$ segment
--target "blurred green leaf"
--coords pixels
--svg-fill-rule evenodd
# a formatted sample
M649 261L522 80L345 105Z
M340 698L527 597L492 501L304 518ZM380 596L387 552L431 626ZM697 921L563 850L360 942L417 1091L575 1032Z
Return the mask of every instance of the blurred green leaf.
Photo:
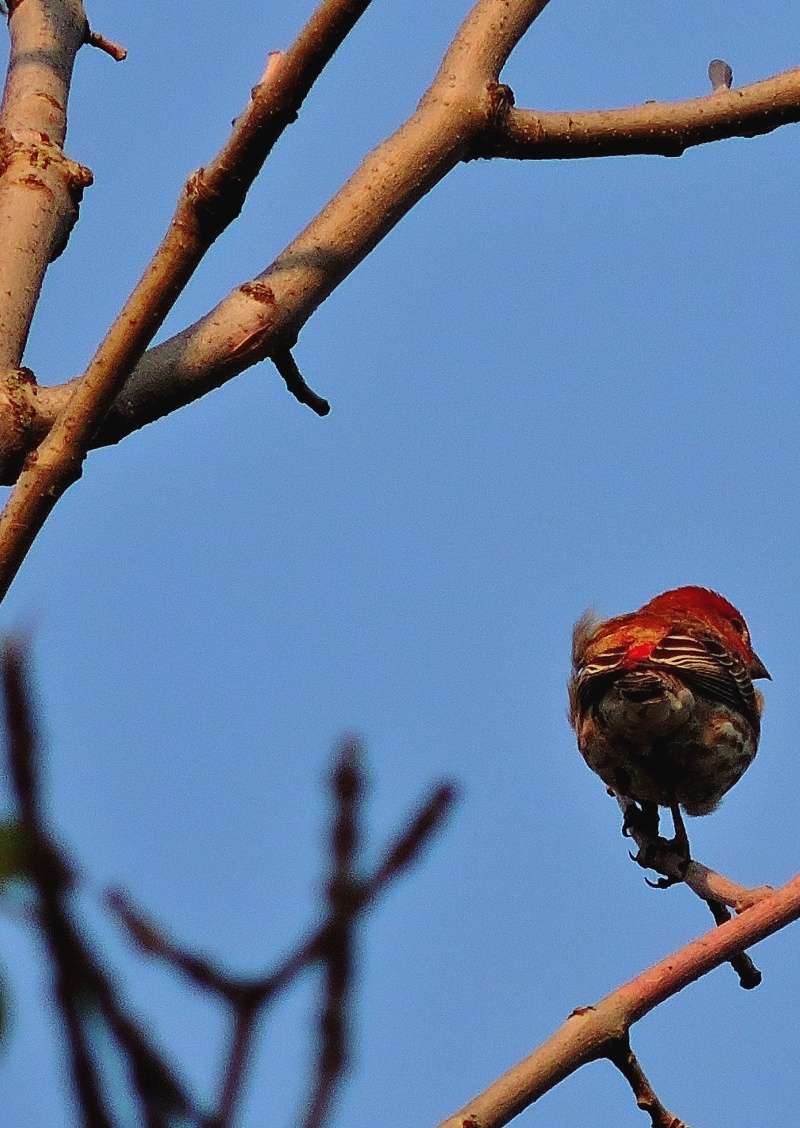
M20 825L15 821L0 822L0 891L5 884L18 879L24 879L27 875L27 853L25 843L24 833Z

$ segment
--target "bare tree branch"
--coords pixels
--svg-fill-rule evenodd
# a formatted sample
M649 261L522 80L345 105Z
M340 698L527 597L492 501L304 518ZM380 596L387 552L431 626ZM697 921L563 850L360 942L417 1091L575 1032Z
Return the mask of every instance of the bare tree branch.
M479 156L521 159L561 159L643 154L679 156L688 148L731 137L752 137L770 132L785 124L800 121L800 69L794 69L737 89L729 89L723 84L706 96L675 102L649 101L639 105L615 109L555 111L541 111L511 108L503 119L498 121L493 134L487 134L485 146Z
M217 1106L209 1115L203 1114L174 1071L153 1046L144 1026L129 1014L110 975L81 932L68 900L79 879L64 850L53 841L41 810L36 733L26 680L22 647L10 641L0 655L0 678L3 684L10 775L21 844L20 869L37 894L36 908L25 916L33 921L43 936L53 967L55 1001L65 1027L73 1079L83 1122L89 1128L110 1128L116 1122L112 1097L93 1046L92 1025L101 1019L127 1061L144 1123L160 1127L177 1121L207 1128L232 1128L244 1085L257 1025L269 1005L310 966L319 965L323 973L323 1003L320 1016L320 1056L309 1094L305 1124L310 1128L324 1128L348 1060L354 931L358 921L396 877L408 869L441 828L456 796L450 784L436 786L389 843L375 869L363 878L357 871L362 837L360 811L365 787L360 745L350 739L340 746L330 780L335 801L330 834L331 867L328 882L328 910L324 921L261 977L241 977L222 970L208 960L178 946L164 931L139 913L124 893L109 890L104 901L139 949L164 961L198 987L219 997L227 1006L232 1025Z
M5 594L31 544L63 492L80 476L83 459L98 425L208 248L240 211L245 195L280 134L296 117L302 101L328 61L371 0L323 0L299 36L262 83L254 88L250 107L235 121L231 137L207 168L197 170L187 181L169 228L151 262L40 446L28 459L0 519L0 599ZM80 29L82 42L85 32L85 20Z
M0 597L59 494L78 476L86 447L114 443L132 431L193 400L265 357L285 358L310 315L416 202L460 161L484 155L544 158L642 152L674 152L723 137L762 133L800 117L800 71L791 71L735 91L722 84L710 95L680 103L650 103L621 110L550 113L514 109L512 92L498 83L499 72L519 38L546 6L546 0L478 0L461 26L434 81L411 118L368 157L335 198L261 275L236 289L199 322L143 355L143 350L205 249L238 211L246 189L281 130L292 119L307 88L369 0L324 0L296 43L254 92L253 104L237 122L230 140L214 163L190 179L171 228L142 281L82 379L46 389L19 378L18 358L0 370L0 417L8 420L0 447L0 477L13 482L25 454L51 430L34 459L30 458L10 511L0 518ZM308 392L304 401L321 413L326 402Z
M63 153L68 96L75 57L84 40L86 24L82 0L26 0L11 7L9 18L11 50L0 115L0 295L0 371L19 367L47 265L63 250L75 220L82 191L93 180L89 170L67 159Z
M584 1064L609 1055L609 1047L627 1037L630 1027L662 1002L734 956L800 918L800 879L799 875L738 916L696 939L620 987L593 1006L581 1007L572 1013L563 1026L528 1057L508 1071L455 1114L441 1122L440 1128L502 1128L523 1110Z
M473 156L476 144L505 104L508 89L497 84L499 71L520 38L545 7L547 0L479 0L465 19L415 114L370 154L328 205L261 275L234 290L202 320L147 353L138 364L93 441L96 446L117 442L128 433L202 396L250 366L275 354L275 345L292 346L306 320L423 196L460 162ZM65 393L62 389L41 389L39 412L53 412Z
M737 90L722 89L704 97L673 103L650 102L618 110L543 112L514 109L510 90L497 84L499 69L521 33L545 5L487 0L475 7L457 35L434 82L411 119L369 156L341 191L262 275L229 294L206 318L144 354L92 443L96 445L112 444L142 426L195 399L273 353L275 339L292 341L314 311L417 201L460 161L478 156L544 159L642 153L680 154L688 147L732 136L754 136L800 118L800 71L790 71ZM35 411L40 430L51 424L71 385L40 389ZM492 20L503 20L503 35L494 41Z

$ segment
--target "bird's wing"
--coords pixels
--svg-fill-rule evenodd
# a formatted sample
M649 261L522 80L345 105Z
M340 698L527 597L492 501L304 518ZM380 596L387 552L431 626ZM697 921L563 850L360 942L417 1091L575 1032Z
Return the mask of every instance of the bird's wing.
M711 634L698 629L696 633L656 622L643 622L640 615L635 631L631 630L629 617L622 619L609 631L605 623L593 636L581 638L582 645L574 648L573 693L575 702L586 701L617 675L635 668L666 669L676 672L702 694L744 712L756 727L759 723L759 708L749 672L741 659L729 650Z
M758 723L759 711L751 678L742 660L708 633L690 634L676 630L665 635L655 647L645 664L679 670L701 693L745 712L754 723Z

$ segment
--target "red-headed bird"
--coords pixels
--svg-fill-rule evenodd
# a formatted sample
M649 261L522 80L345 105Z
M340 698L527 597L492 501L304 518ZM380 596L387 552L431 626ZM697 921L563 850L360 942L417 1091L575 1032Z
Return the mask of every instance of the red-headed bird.
M692 816L710 813L753 761L758 747L763 699L752 680L771 676L752 648L748 628L740 612L722 596L702 587L688 586L661 593L635 612L601 621L588 611L574 627L572 673L569 685L570 715L580 751L589 767L616 793L639 803L651 826L658 826L657 806L671 808L678 839L682 824L679 807ZM681 843L689 855L684 831Z

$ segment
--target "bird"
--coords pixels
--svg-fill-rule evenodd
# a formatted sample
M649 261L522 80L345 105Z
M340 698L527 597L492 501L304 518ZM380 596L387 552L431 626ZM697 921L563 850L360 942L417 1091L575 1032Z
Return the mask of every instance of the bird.
M705 587L688 585L660 593L636 611L602 621L590 610L577 621L573 632L572 669L569 681L569 716L582 757L612 793L637 805L628 807L622 832L629 834L635 828L657 836L660 807L670 808L675 836L669 843L688 863L690 851L681 811L693 816L710 814L753 762L759 743L763 698L752 682L771 676L753 649L745 618L725 597Z

